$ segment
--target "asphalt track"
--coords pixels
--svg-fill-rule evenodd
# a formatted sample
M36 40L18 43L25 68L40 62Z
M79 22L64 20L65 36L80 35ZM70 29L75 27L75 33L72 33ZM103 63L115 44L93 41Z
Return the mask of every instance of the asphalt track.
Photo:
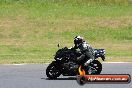
M62 76L60 77L56 80L48 80L46 76L45 72L47 65L48 64L27 64L23 65L0 65L0 88L132 88L132 82L128 84L86 84L82 86L81 86L76 82L75 77L66 77ZM103 63L103 69L102 74L122 74L130 74L132 77L132 63Z

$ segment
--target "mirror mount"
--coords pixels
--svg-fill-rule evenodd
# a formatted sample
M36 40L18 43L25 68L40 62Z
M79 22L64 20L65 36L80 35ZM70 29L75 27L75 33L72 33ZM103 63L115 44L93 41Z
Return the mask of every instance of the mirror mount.
M57 47L60 47L60 44L58 44Z

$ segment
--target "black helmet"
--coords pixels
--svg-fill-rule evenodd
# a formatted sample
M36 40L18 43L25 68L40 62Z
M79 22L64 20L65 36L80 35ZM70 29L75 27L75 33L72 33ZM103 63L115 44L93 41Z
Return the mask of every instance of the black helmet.
M78 43L78 45L83 42L83 37L79 36L76 36L74 39L74 44L77 45Z

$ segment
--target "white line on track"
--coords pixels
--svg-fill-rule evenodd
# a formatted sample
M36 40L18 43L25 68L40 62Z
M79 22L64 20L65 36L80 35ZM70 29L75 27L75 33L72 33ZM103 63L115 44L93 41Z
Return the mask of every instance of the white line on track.
M114 64L123 63L131 63L132 65L132 62L101 62L104 63L116 63Z
M118 63L116 64L121 63L131 63L132 65L132 62L101 62L104 63L116 63L114 64ZM46 64L51 64L49 63L43 63Z
M1 64L4 65L13 65L17 66L28 65L26 64Z
M3 65L9 65L20 66L27 65L31 65L31 64L34 65L37 63L33 64L35 63L29 63L29 64L27 63L23 64L0 64ZM132 64L132 62L101 62L107 64L107 63L110 64L116 64L123 63L121 64L125 63L124 64L130 63L128 64ZM42 65L47 65L51 63L45 63Z

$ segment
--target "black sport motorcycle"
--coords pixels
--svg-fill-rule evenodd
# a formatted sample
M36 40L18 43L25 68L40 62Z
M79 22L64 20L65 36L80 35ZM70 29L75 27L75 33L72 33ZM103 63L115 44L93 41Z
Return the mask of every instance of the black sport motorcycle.
M74 76L78 75L93 74L100 74L102 70L102 64L97 60L96 59L99 57L101 57L104 62L105 58L105 50L103 49L95 49L95 60L91 62L87 68L85 67L84 69L84 65L83 65L87 59L85 56L84 59L78 61L77 58L81 56L82 54L81 52L74 49L70 49L66 47L63 48L58 50L54 56L55 61L52 61L52 63L50 63L46 70L46 74L48 78L52 79L56 79L58 77L62 74L64 76Z

